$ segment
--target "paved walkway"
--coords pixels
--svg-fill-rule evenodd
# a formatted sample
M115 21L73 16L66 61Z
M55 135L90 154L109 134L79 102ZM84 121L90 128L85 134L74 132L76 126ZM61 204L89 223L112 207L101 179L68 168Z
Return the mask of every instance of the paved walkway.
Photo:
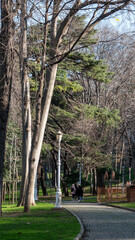
M63 207L64 207L76 214L81 220L83 224L84 228L84 235L82 239L85 240L135 240L135 212L131 212L126 210L110 207L107 207L99 204L93 203L83 203L70 202L66 203L63 203Z

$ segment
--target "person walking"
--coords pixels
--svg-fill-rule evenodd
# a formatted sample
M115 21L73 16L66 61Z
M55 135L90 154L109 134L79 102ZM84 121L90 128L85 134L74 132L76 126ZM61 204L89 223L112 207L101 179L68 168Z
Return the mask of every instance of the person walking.
M77 183L75 186L76 186L76 198L78 201L82 200L83 196L83 190L80 184Z
M79 200L82 200L83 198L83 190L81 185L78 186L79 190Z
M75 184L72 184L71 189L72 199L74 202L76 194L76 189Z

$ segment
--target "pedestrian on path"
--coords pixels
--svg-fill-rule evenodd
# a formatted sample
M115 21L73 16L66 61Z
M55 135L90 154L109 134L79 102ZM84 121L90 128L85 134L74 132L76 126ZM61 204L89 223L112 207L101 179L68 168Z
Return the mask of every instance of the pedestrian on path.
M76 193L76 189L75 184L72 184L71 188L72 198L73 202L75 199Z
M76 199L79 201L83 199L83 190L80 184L76 184Z

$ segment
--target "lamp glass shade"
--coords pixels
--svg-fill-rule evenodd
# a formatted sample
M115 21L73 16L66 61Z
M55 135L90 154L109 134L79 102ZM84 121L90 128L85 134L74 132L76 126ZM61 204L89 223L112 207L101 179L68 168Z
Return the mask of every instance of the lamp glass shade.
M61 142L63 133L60 131L58 131L56 135L57 140L60 142Z

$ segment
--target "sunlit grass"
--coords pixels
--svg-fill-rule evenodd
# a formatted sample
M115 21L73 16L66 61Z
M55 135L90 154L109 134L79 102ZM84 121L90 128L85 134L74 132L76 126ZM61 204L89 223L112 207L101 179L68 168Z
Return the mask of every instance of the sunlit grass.
M3 216L0 220L0 240L38 240L54 240L52 239L59 240L69 240L74 239L80 230L80 225L75 217L70 213L63 208L59 210L55 209L53 205L48 203L40 203L38 202L36 207L31 207L30 213L23 213L23 207L18 208L14 205L3 205Z
M124 207L135 209L135 202L130 202L126 203L113 203L112 205Z
M84 197L83 202L94 203L98 202L97 201L97 196L87 196L89 197Z

